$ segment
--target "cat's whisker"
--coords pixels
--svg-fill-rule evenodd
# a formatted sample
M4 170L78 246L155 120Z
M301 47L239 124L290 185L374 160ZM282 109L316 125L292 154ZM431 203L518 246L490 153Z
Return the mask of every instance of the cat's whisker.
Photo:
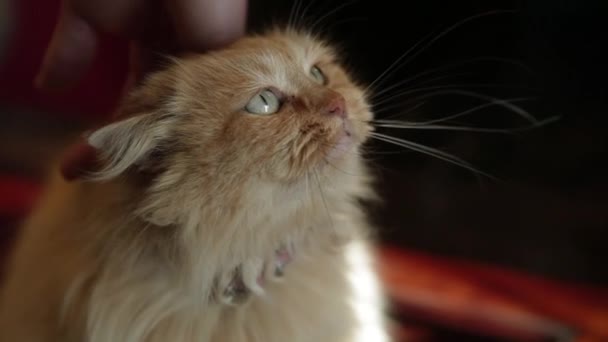
M536 118L520 107L511 102L517 102L535 99L532 97L514 99L516 101L497 98L483 94L470 91L456 89L444 90L422 95L408 101L415 101L441 95L456 95L475 98L489 102L462 113L456 114L450 118L462 116L466 115L483 108L486 106L494 105L502 107L523 118L532 123L539 123ZM383 112L396 107L400 107L402 105L388 106L374 111L377 113Z
M540 121L536 124L520 127L508 129L488 128L481 127L461 126L444 125L424 124L413 122L390 120L381 120L375 121L374 126L378 127L387 128L407 129L418 130L436 130L461 131L485 133L490 133L513 134L530 130L558 121L559 117L551 117Z
M521 62L505 58L490 56L482 56L479 57L456 62L424 71L407 78L407 79L400 81L393 85L387 87L378 92L374 93L370 98L374 99L404 84L407 84L427 75L431 75L438 72L451 69L463 65L479 62L496 62L515 65L525 70L530 73L534 73L531 68ZM424 83L430 83L430 81L424 81ZM443 78L446 76L442 76L439 78Z
M304 1L300 0L300 6L299 6L295 16L295 20L294 24L295 28L299 29L303 27L305 22L306 15L308 10L314 1L309 1L303 8L302 5Z
M288 28L292 28L292 20L294 9L296 5L298 0L295 0L297 1L293 3L289 10L289 15L288 15L286 27Z
M398 117L412 113L423 106L427 103L427 101L423 101L411 106L403 111L391 115L386 118L388 119ZM389 108L385 106L383 109L383 107L379 108L375 108L374 111L376 113L381 113L387 111Z
M491 15L509 13L513 13L513 11L498 10L494 11L490 11L468 17L452 25L438 34L428 42L424 43L428 38L432 36L432 33L425 36L404 53L373 81L365 88L364 92L373 91L376 84L380 84L385 80L387 75L391 72L395 72L406 65L423 52L425 51L436 42L456 29L471 21ZM414 51L421 45L423 46L417 51Z
M378 99L375 101L375 105L381 105L402 97L404 96L427 91L445 89L452 89L475 88L509 88L518 89L535 90L530 88L523 86L507 84L485 83L463 83L461 84L452 84L431 86L414 88L407 88L395 94Z
M309 11L317 1L316 0L312 0L308 2L308 3L297 16L297 17L296 21L294 25L298 28L306 29L310 26L308 20L307 22L308 17L308 13Z
M423 85L432 84L437 81L442 80L453 78L461 76L469 76L473 75L473 73L467 72L463 72L459 73L448 74L440 76L439 76L429 79L423 80L416 85Z
M375 139L389 143L431 156L449 163L456 165L473 172L495 180L495 177L474 167L468 162L462 159L437 149L426 146L421 144L379 133L371 133L371 137Z
M312 23L310 27L311 31L315 32L319 30L319 24L320 26L323 22L325 20L332 15L336 14L336 13L345 8L353 4L359 0L351 0L346 2L345 2L340 5L337 6L333 9L327 12Z
M394 123L390 124L377 124L374 126L385 128L407 129L416 130L431 130L454 131L479 132L482 133L494 133L511 134L515 133L518 129L511 130L509 129L501 129L483 128L463 126L436 125L410 125L406 123ZM529 129L528 127L525 128Z
M485 103L464 111L451 115L436 119L429 120L421 122L407 122L411 125L428 125L437 123L444 122L457 118L466 116L474 113L482 109L493 106L498 104L494 101ZM517 102L521 102L531 100L531 98L514 98L508 99L501 100L511 103ZM375 120L372 122L380 123L384 122L393 117L400 116L403 114L399 113L388 117L384 120ZM411 111L406 111L403 115L408 113Z
M397 70L396 66L411 53L420 45L427 39L432 36L432 33L429 33L407 50L399 57L386 69L367 86L363 91L366 94L370 93L374 93L375 88L376 84L381 82L388 74Z
M359 147L360 152L359 153L359 157L362 158L369 158L370 155L378 155L397 154L401 152L390 152L377 150L372 148L369 144L365 143Z
M496 56L481 56L457 62L451 64L454 65L462 65L471 63L476 62L493 62L505 64L510 64L519 68L530 74L537 75L537 73L528 65L518 60L507 58Z
M374 102L382 99L382 95L388 94L392 91L404 85L404 84L411 83L421 77L420 74L418 74L398 82L390 86L389 86L374 94L371 98ZM418 86L422 85L429 84L436 81L441 80L447 79L458 76L467 76L472 74L470 73L459 73L457 74L451 74L439 76L434 78L417 83ZM411 87L403 89L405 90L414 89Z
M302 4L302 0L295 0L292 7L291 7L289 16L288 18L287 27L294 29L297 29L296 24L296 20L301 4Z

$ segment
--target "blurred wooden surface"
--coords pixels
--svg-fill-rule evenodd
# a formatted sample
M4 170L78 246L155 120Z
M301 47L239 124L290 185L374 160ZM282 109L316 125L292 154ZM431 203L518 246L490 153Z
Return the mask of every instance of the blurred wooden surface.
M608 341L608 289L560 282L514 271L462 260L449 259L395 247L385 246L380 252L380 268L384 283L394 302L394 314L405 324L411 321L434 326L442 326L476 335L503 339L511 341Z

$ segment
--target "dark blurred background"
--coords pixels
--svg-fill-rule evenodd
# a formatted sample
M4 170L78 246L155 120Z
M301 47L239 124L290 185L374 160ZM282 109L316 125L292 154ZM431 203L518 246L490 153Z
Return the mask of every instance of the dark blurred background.
M386 204L376 215L385 240L391 243L450 256L460 256L529 271L556 278L606 284L608 280L608 247L608 190L606 176L608 107L606 102L608 54L604 51L607 44L608 3L600 0L570 1L535 0L531 1L440 1L358 1L304 1L311 23L327 14L317 28L347 50L344 57L358 77L367 83L371 82L402 54L426 36L431 39L452 25L467 18L499 10L514 11L481 16L461 25L424 50L400 69L393 72L379 90L432 69L441 69L416 78L395 90L435 88L431 90L410 91L405 95L378 106L378 117L420 121L450 115L481 105L487 101L455 94L425 95L440 90L463 90L502 99L532 98L516 104L540 120L559 115L560 121L514 135L441 131L379 130L384 133L437 147L471 162L477 167L501 179L497 182L434 158L376 142L372 143L370 156L381 175L381 188ZM526 120L499 106L490 106L460 120L456 123L481 127L508 128L526 126ZM286 17L294 1L262 1L264 5L253 5L251 25L264 25L270 16ZM384 106L401 106L382 111Z

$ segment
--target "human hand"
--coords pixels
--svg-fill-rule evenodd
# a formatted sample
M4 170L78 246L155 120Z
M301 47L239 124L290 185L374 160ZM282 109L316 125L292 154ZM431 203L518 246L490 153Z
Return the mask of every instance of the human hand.
M75 84L89 68L96 54L99 33L104 32L114 34L131 40L130 67L131 79L139 77L148 66L152 54L177 52L183 50L203 51L223 46L240 37L245 32L247 0L64 0L62 4L61 15L48 48L36 81L38 87L49 89L61 89Z

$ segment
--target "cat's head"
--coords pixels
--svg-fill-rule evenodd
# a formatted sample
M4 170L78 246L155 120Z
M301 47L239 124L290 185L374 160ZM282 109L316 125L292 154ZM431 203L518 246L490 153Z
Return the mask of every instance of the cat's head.
M88 138L88 142L104 157L103 168L95 174L94 180L106 180L118 177L137 177L141 174L152 175L151 191L166 197L178 196L171 201L192 202L196 194L235 193L245 183L258 182L260 187L272 185L285 189L308 183L312 177L320 177L329 182L342 183L361 165L359 149L370 133L372 116L362 88L355 84L337 59L336 53L330 46L308 34L293 31L275 30L262 35L246 37L222 50L176 59L171 67L152 76L126 100L122 110L122 119L95 131Z

